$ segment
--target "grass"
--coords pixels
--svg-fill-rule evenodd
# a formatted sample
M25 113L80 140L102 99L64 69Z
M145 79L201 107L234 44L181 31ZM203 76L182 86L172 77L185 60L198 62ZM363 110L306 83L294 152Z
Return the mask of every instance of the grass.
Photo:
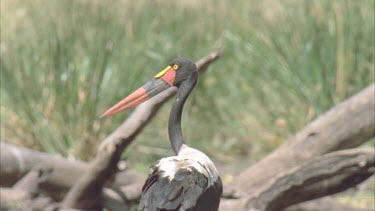
M115 0L104 2L100 1L66 0L36 1L2 0L1 8L1 140L50 152L87 160L95 155L96 146L128 116L130 111L104 120L99 118L101 113L148 80L176 56L186 56L195 60L218 48L226 49L224 57L212 65L208 73L200 78L196 89L188 101L183 118L183 129L189 144L200 149L222 163L229 163L247 156L257 160L265 155L323 112L375 81L374 60L374 1L327 0L307 1L288 0L283 2L253 0L248 3L233 3L229 0L207 1L135 1ZM166 125L171 103L169 102L124 155L133 167L144 170L157 159L172 154L167 137Z
M6 0L2 3L1 34L1 107L2 139L55 153L87 159L94 154L95 146L127 116L129 112L110 119L99 120L100 113L146 81L172 58L179 55L198 59L215 48L224 48L226 52L224 57L212 67L209 73L201 79L187 106L184 117L184 131L191 145L202 148L212 155L219 151L225 161L245 155L263 156L318 115L374 81L374 21L372 1L286 1L282 3L253 1L252 4L233 5L228 1L221 0L217 3L193 1L189 3L161 1L149 2L114 1L110 3L78 1L39 1L27 2ZM162 113L140 138L140 146L152 149L159 146L169 150L166 133L166 118L170 105Z
M303 1L290 0L281 2L267 1L234 4L227 0L211 1L113 1L107 2L78 0L56 1L37 1L2 0L1 8L1 139L11 142L74 158L89 159L95 154L97 144L120 124L130 111L110 119L99 119L100 114L131 91L144 83L176 56L184 56L198 59L215 49L224 48L225 54L199 82L189 101L184 113L184 131L190 145L201 149L216 159L226 163L248 155L258 159L268 153L317 116L348 97L375 81L374 70L374 11L373 2L368 0L358 1L329 0ZM137 167L143 169L160 157L173 154L167 141L166 126L170 105L169 103L124 155ZM146 156L136 156L142 152Z

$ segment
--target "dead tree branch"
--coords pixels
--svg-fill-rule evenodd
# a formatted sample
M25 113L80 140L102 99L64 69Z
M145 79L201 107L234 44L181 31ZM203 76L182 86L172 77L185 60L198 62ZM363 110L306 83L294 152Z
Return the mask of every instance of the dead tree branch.
M370 86L333 108L308 125L288 141L265 158L249 168L235 178L233 183L224 187L225 195L239 199L226 201L221 204L221 210L228 210L228 205L238 210L243 210L246 203L246 198L254 197L263 189L268 186L273 179L281 172L300 166L311 159L337 150L355 147L375 136L375 100L374 96L375 84L371 84Z
M251 194L239 200L224 200L221 206L221 210L233 210L234 207L237 210L248 210L273 211L280 210L291 205L310 200L322 197L340 192L356 185L360 183L375 173L375 148L359 148L334 152L312 159L300 166L295 167L289 170L285 170L276 175L264 186L255 191Z
M310 159L333 151L355 147L375 136L375 109L375 100L374 96L375 84L371 84L370 86L333 108L308 125L288 141L266 157L240 174L232 185L227 186L232 188L225 190L228 194L237 196L250 194L264 185L278 173L297 166Z
M0 153L0 185L3 187L11 187L30 171L34 170L36 166L39 166L50 170L49 176L42 181L39 188L50 195L57 200L61 200L60 196L65 196L66 192L73 186L75 181L88 170L88 164L85 162L77 160L69 160L63 157L49 154L26 148L14 146L14 145L3 142L1 142ZM126 191L125 195L127 200L133 200L138 198L141 191L134 191L140 188L146 178L146 175L138 173L132 170L127 169L117 173L113 183L108 187L115 187L120 189L120 192Z
M344 150L331 153L322 156L311 160L307 162L303 165L286 172L282 172L270 181L270 185L258 191L257 194L247 199L246 209L264 210L275 211L297 203L337 193L354 186L365 180L373 174L375 170L375 148L360 148L356 149Z
M53 155L22 147L18 147L10 144L8 144L2 141L0 144L0 166L1 164L0 173L1 176L0 183L1 186L11 186L20 179L37 165L41 163L47 162L47 161L59 166L64 167L69 170L61 182L67 181L70 182L76 176L80 175L84 169L86 169L87 165L85 162L79 161L70 161L67 159L57 155ZM61 171L58 175L64 174L65 171ZM69 177L73 175L73 178Z
M40 188L40 184L47 179L50 173L51 169L46 168L42 165L36 165L32 170L21 179L11 188L0 188L0 199L1 209L12 209L21 208L24 210L32 210L35 208L44 208L53 204L53 200L49 197L43 196L41 194Z
M124 149L128 146L147 124L151 118L153 118L161 106L165 102L176 93L176 87L171 87L171 88L147 101L139 106L126 121L107 138L104 141L100 147L96 157L89 167L89 169L77 182L68 193L63 202L63 207L86 209L100 209L102 205L101 206L102 189L106 182L110 181L117 171L117 164ZM205 71L208 65L219 58L222 52L214 52L197 63L199 71Z
M315 200L304 202L287 208L285 211L368 211L365 209L363 209L349 206L338 202L331 197L323 197L323 198Z

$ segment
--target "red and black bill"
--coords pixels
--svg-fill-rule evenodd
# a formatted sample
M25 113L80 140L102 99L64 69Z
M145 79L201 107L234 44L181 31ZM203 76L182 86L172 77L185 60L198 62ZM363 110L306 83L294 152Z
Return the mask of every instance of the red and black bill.
M153 80L149 81L144 85L126 97L108 110L100 117L107 117L112 115L134 107L147 100L170 87L173 86L174 80L176 74L175 69L170 66L164 69L164 70L157 74Z

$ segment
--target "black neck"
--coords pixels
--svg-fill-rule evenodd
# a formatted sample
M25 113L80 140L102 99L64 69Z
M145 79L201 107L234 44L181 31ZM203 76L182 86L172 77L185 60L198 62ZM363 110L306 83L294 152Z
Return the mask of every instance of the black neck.
M181 119L183 107L185 103L185 102L195 85L197 81L197 74L192 74L191 76L180 84L179 88L177 92L177 96L174 104L171 111L169 121L168 128L169 138L173 149L176 154L178 154L184 142L183 136L181 128Z

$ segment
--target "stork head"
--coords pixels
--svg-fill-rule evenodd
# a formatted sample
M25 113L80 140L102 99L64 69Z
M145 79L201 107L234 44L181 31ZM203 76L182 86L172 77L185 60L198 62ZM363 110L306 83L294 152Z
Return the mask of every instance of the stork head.
M171 61L167 67L154 76L154 79L150 80L144 85L129 95L112 107L103 114L102 113L102 117L106 117L134 107L158 94L167 89L173 86L179 87L182 82L186 80L190 77L197 77L198 73L197 68L194 62L187 58L180 57Z
M196 74L197 74L197 68L194 62L187 58L176 58L162 71L153 77L156 78L160 78L166 82L171 86L174 86L179 87L179 85L191 75Z

